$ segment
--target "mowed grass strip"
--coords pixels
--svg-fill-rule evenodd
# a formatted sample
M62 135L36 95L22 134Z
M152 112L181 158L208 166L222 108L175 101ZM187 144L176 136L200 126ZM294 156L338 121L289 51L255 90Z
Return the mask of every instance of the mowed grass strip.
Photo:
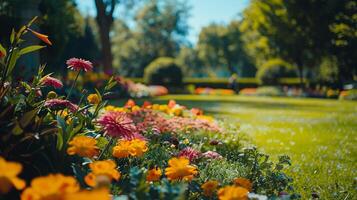
M282 154L290 155L294 165L286 172L295 179L295 188L302 195L302 199L312 199L312 194L317 195L322 199L356 199L357 155L357 102L348 101L326 100L304 98L298 99L294 98L231 96L208 96L186 95L171 95L153 99L157 102L166 102L170 99L174 99L179 103L191 107L199 107L219 118L241 124L241 130L250 136L251 142L255 144L262 150L269 154L274 158Z

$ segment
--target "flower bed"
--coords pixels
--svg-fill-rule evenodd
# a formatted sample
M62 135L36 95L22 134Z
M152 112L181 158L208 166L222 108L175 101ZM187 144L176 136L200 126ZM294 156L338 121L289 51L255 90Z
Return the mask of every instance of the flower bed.
M32 22L12 35L12 44L9 51L1 46L1 66L2 74L0 88L0 198L9 199L37 200L54 199L68 200L81 199L194 199L262 199L273 198L292 199L299 196L293 194L292 181L283 171L284 167L291 164L287 156L280 157L278 162L274 164L269 160L269 156L261 153L255 148L243 148L238 127L222 122L204 114L202 110L195 108L190 109L178 104L173 100L161 105L148 102L138 106L132 99L121 107L108 104L107 94L118 82L109 77L106 84L100 89L94 89L95 93L90 94L82 93L78 101L73 102L72 93L80 74L87 73L93 68L92 63L82 59L72 58L67 61L68 68L76 73L73 83L66 94L62 96L51 90L63 87L62 81L44 74L44 67L40 67L37 74L30 83L12 81L11 72L17 59L23 54L39 49L37 46L25 47L20 46L22 36L28 32ZM50 45L47 35L33 34Z

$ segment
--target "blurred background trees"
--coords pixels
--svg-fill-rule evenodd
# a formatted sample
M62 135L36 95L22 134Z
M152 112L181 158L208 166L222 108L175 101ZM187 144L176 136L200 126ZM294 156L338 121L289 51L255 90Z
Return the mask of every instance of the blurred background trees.
M254 77L260 73L271 73L271 64L278 60L287 65L296 71L294 74L302 80L306 78L319 83L333 85L340 88L342 84L355 80L357 75L357 2L352 0L251 0L246 9L229 23L209 24L200 31L196 45L188 42L187 35L190 30L188 23L190 15L190 6L187 0L92 0L96 6L96 16L85 16L79 12L77 4L79 0L29 0L25 1L15 0L1 0L0 5L0 41L3 45L7 46L9 42L5 40L11 32L11 28L27 20L29 13L39 15L40 19L37 27L43 34L48 34L53 44L47 51L41 51L40 59L47 60L48 70L66 73L63 61L72 56L82 57L92 60L100 69L109 73L113 72L130 77L143 77L145 69L155 60L162 57L169 57L175 59L175 63L180 67L185 77L228 77L235 73L240 77ZM115 10L125 14L115 15Z

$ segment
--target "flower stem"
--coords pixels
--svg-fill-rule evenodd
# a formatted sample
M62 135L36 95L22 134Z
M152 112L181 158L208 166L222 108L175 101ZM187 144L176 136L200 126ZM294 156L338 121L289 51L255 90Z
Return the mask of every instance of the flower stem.
M72 85L68 94L66 98L66 100L69 99L69 98L76 83L78 78L81 71L82 70L79 70Z
M108 150L109 146L111 146L114 140L113 136L112 138L111 136L110 139L108 143L103 150L99 156L97 160L100 160L106 151Z

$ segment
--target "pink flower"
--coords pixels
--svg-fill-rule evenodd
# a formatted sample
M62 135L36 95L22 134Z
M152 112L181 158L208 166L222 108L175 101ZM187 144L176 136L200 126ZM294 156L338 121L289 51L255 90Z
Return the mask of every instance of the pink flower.
M71 112L75 112L77 111L79 107L71 102L67 100L57 99L48 99L44 104L44 106L53 109L61 109L68 108Z
M97 122L105 132L107 134L113 137L121 137L125 139L129 139L138 138L140 134L138 133L133 121L128 114L124 112L112 111L106 111L100 118L96 120L96 124Z
M214 151L208 151L204 153L203 152L202 157L210 159L219 159L223 157L218 153Z
M190 147L187 147L185 148L179 152L178 157L185 157L191 161L191 162L197 159L201 156L201 153L198 151Z
M92 70L93 66L91 62L80 58L72 58L68 60L67 60L66 64L67 64L69 69L76 71L84 70L85 72L90 71Z
M44 77L41 81L42 85L49 86L51 86L55 88L61 88L63 87L63 83L59 80L55 78L48 76Z

